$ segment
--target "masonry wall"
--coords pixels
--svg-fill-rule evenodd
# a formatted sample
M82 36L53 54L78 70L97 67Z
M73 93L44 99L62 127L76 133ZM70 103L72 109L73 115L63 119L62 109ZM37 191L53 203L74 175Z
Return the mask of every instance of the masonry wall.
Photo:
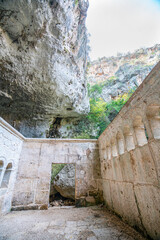
M107 128L99 138L101 169L103 184L104 200L109 209L113 210L115 212L131 225L137 228L147 235L154 239L160 239L160 62L152 71L142 84L127 103L122 109L119 114Z
M23 209L36 208L43 208L44 206L48 206L49 200L50 183L51 175L51 167L52 163L75 163L76 169L76 188L75 192L76 204L78 206L84 206L91 203L96 203L101 200L100 198L102 187L99 156L97 141L95 140L77 140L33 139L26 139L23 144L20 159L19 166L14 193L12 204L14 207Z
M11 202L13 194L14 185L15 183L18 166L21 149L23 141L23 136L20 134L15 130L8 124L0 118L0 213L5 213L9 211L11 207Z

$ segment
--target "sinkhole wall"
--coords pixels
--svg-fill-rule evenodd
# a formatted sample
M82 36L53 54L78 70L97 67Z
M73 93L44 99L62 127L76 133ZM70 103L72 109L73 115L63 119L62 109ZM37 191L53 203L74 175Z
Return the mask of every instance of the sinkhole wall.
M158 63L130 99L125 105L117 116L98 139L101 165L101 170L103 185L104 200L109 209L115 212L131 225L137 228L145 234L149 236L153 239L160 239L160 155L160 63Z

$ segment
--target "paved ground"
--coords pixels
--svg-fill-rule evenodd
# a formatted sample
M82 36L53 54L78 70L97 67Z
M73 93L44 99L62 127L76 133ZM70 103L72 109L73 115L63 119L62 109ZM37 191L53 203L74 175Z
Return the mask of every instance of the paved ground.
M86 208L51 208L46 211L28 211L12 212L6 215L0 219L0 240L146 240L141 235L127 225L120 221L120 219L113 215L109 212L99 207L90 207Z

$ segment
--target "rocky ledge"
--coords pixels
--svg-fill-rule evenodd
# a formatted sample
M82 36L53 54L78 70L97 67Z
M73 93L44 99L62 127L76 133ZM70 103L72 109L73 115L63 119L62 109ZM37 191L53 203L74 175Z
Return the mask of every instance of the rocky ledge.
M88 1L84 0L16 0L0 0L0 111L2 116L27 137L39 137L44 135L44 130L48 129L49 120L53 118L77 117L89 112L89 102L87 94L85 75L87 56L87 34L85 24L88 6Z

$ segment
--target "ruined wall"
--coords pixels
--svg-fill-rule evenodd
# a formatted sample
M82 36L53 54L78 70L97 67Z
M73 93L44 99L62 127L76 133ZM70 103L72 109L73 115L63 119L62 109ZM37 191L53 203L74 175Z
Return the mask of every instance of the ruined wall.
M21 153L19 166L12 205L19 209L40 208L43 204L48 206L49 200L50 183L51 175L51 167L52 163L75 163L76 169L75 195L76 201L76 206L83 206L91 203L95 203L99 201L99 189L101 190L102 182L101 184L100 165L99 156L97 142L96 140L60 140L52 139L54 140L46 139L26 139L23 145L22 151Z
M101 165L101 170L103 182L104 199L108 207L115 212L131 225L137 228L147 235L154 239L160 239L160 155L160 62L152 71L130 99L122 109L119 114L107 128L99 138L100 157Z
M0 118L0 213L4 213L9 211L11 207L11 203L16 176L16 175L18 168L19 159L23 140L23 136L16 131L8 124Z

